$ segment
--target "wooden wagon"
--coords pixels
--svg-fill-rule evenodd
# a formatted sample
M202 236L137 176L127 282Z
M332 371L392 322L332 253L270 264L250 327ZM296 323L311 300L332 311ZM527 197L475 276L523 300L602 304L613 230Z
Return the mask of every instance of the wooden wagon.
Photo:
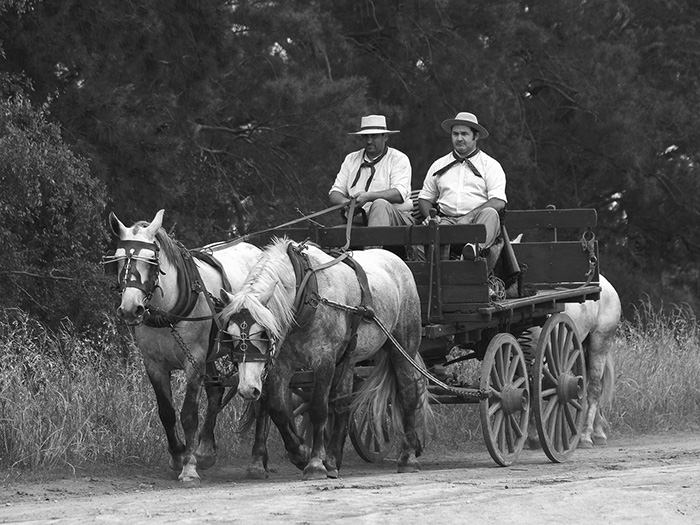
M426 225L398 227L352 227L349 245L355 250L378 245L405 254L423 251L425 260L406 260L414 277L421 300L422 316L422 343L420 352L430 375L430 391L436 403L473 403L479 406L484 439L490 454L497 464L505 466L516 460L525 445L531 414L543 449L552 462L565 461L577 447L583 422L586 394L586 364L581 340L571 319L563 313L565 303L598 300L600 296L596 241L592 232L598 216L593 209L508 211L503 224L510 233L524 233L529 242L509 243L520 270L515 294L494 293L494 280L489 278L486 259L460 260L449 257L449 247L485 241L486 231L483 225L439 225L435 220ZM346 228L324 227L312 222L308 227L279 228L250 238L256 244L265 245L272 236L285 236L298 241L309 240L327 249L346 246ZM390 452L394 440L392 429L387 427L379 436L372 428L358 426L353 418L349 433L355 449L367 461L380 461ZM449 368L464 359L481 361L480 376L477 385L460 382ZM314 377L300 370L291 386L301 396ZM373 363L361 363L356 369L356 378L361 381ZM533 327L542 327L536 346L528 334ZM461 349L459 357L454 357L454 348Z

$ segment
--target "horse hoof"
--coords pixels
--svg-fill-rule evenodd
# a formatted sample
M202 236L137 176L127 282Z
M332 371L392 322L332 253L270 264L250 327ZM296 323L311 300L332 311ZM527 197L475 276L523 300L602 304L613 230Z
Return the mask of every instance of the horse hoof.
M298 469L304 471L309 463L310 454L310 450L306 447L302 447L299 449L299 453L287 453L288 457L291 463L295 465Z
M201 479L198 477L194 478L191 477L187 478L178 478L184 488L197 488L201 486Z
M190 475L179 474L181 475L176 479L186 487L199 487L202 483L202 481L196 473L194 476Z
M217 459L217 455L212 455L208 456L197 456L197 464L198 468L204 470L208 469L212 467L216 464Z
M527 438L527 444L529 449L532 450L537 450L541 448L541 445L539 439Z
M593 439L593 444L597 446L606 446L607 444L607 438L603 436L594 436Z
M589 440L580 439L577 448L582 449L589 449L593 448L593 441Z
M397 468L397 473L412 473L421 471L418 461L414 458L398 461Z
M329 469L331 470L327 470L327 477L332 479L336 479L339 477L339 473L337 469Z
M269 475L265 469L261 467L251 467L253 466L247 468L246 473L246 477L249 479L260 479L258 480L268 479Z
M303 473L302 480L306 481L311 480L316 480L325 479L329 476L327 470L323 467L317 468L319 467L313 467L309 466L304 469Z

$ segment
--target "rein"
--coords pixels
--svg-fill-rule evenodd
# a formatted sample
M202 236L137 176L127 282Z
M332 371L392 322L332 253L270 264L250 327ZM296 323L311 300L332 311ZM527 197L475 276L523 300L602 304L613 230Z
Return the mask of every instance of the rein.
M582 250L588 252L589 264L589 268L586 274L587 280L584 286L586 286L590 284L594 276L597 263L597 258L595 254L595 235L590 229L583 233L581 238Z
M263 234L284 228L331 212L348 206L348 204L340 204L312 213L276 226L255 232L245 234L235 239L217 242L196 249L199 250L205 250L215 251L227 248L227 247L236 245L242 242L250 242L253 238ZM350 206L353 212L356 198L352 198Z
M388 330L372 309L357 307L353 307L323 298L319 298L320 302L329 306L335 308L350 312L363 318L376 323L395 347L410 364L424 377L431 382L444 389L464 398L469 398L486 399L491 397L491 393L487 391L468 389L450 386L436 378L416 362L405 350L401 345Z

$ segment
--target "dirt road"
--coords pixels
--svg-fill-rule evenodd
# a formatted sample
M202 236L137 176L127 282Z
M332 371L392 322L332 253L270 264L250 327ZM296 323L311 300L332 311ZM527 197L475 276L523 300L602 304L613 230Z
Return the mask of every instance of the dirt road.
M507 523L511 524L572 523L700 523L700 434L678 434L633 438L612 438L607 447L576 451L570 461L560 464L550 463L542 451L525 451L516 465L506 468L496 467L483 446L447 456L428 451L422 459L422 473L397 475L393 463L367 464L358 458L348 443L346 461L339 480L302 482L298 471L280 459L273 466L276 470L267 481L246 480L243 466L220 463L210 471L203 472L201 486L186 488L178 485L170 471L146 472L119 472L40 483L4 483L0 488L0 523L34 522L69 523L275 523L294 524L363 523L400 524L427 523Z

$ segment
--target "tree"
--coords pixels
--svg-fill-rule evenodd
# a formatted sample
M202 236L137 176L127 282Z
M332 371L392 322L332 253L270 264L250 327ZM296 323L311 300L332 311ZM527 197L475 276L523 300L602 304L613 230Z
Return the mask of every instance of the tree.
M63 142L58 127L50 123L44 108L34 108L19 89L11 98L1 97L0 106L0 274L4 283L0 304L3 308L20 307L55 327L67 316L79 327L94 320L94 306L104 300L104 294L95 290L101 289L97 263L106 239L105 230L100 217L104 207L104 188L90 176L87 162L74 155Z

